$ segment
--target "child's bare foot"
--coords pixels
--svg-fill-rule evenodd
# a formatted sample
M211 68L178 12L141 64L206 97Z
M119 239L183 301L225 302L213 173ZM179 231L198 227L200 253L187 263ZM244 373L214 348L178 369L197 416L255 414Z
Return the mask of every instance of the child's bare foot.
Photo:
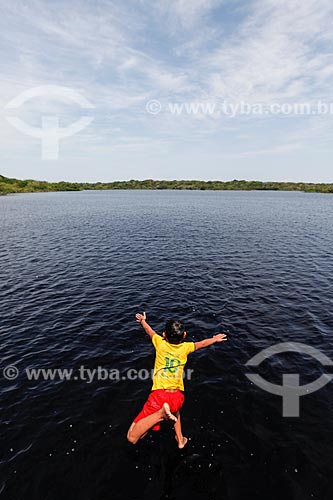
M175 422L177 421L177 417L176 417L171 413L170 409L169 404L165 402L162 407L161 410L162 410L162 414L163 418L167 420L171 420Z
M187 443L188 442L188 438L187 438L183 436L181 441L181 443L178 439L176 435L175 438L178 443L178 447L179 449L183 449Z

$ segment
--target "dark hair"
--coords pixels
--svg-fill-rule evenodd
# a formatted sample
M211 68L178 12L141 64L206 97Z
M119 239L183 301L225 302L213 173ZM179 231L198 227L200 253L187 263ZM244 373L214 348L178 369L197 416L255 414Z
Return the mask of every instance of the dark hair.
M182 342L184 337L185 328L183 324L179 321L177 320L168 320L166 323L165 330L166 338L170 343L174 344L178 344Z

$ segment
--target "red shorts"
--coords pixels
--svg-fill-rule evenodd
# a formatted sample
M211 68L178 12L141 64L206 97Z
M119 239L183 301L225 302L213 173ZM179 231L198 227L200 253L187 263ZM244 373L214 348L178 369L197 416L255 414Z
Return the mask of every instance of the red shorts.
M169 404L171 412L175 413L180 410L183 404L184 400L184 395L182 391L178 390L174 392L170 392L166 390L162 389L158 389L152 391L149 396L141 411L134 420L135 423L145 417L154 413L160 409L165 402ZM160 430L160 424L158 423L151 429L156 431Z

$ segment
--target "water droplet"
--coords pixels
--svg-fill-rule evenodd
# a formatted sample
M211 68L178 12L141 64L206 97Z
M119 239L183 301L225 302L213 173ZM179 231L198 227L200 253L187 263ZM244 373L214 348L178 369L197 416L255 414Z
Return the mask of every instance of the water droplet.
M298 470L296 467L294 470L297 474Z
M10 448L10 452L13 452L14 451L13 448Z

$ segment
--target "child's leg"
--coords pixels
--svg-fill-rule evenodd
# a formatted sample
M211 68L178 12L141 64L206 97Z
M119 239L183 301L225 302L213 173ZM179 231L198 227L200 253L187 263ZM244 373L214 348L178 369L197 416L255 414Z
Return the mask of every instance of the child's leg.
M186 444L188 440L187 438L182 435L181 421L180 417L180 413L179 410L176 414L177 418L178 417L176 422L174 426L174 428L176 435L175 437L178 443L178 448L183 449Z
M143 418L137 422L133 422L130 427L128 431L127 436L128 441L134 444L140 439L146 435L149 429L155 425L163 420L171 420L176 421L177 419L171 412L168 404L164 403L160 410L159 410L154 413Z

